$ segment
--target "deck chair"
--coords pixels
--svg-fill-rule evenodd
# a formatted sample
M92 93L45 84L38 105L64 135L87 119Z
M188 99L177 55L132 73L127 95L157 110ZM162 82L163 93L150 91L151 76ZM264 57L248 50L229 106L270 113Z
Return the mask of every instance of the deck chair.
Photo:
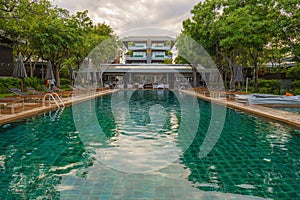
M43 93L39 91L38 91L34 88L30 87L26 87L26 91L34 95L41 94Z
M52 90L44 85L42 87L45 92L50 93L54 92L54 90Z
M31 98L40 99L44 97L44 95L42 94L28 94L24 92L23 93L20 89L16 88L7 88L7 90L15 94L19 97L22 97L26 99L27 98Z

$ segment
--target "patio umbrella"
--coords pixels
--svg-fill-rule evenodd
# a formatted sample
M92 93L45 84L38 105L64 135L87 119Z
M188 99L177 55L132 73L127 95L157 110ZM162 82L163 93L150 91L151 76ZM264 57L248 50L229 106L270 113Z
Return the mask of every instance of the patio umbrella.
M24 78L27 77L26 70L24 65L23 60L21 53L19 53L17 63L14 69L13 73L13 77L17 77L20 78L21 82L21 91L24 91Z
M54 79L54 76L51 62L49 60L48 62L46 72L45 80L46 79L50 79L48 80L53 79Z

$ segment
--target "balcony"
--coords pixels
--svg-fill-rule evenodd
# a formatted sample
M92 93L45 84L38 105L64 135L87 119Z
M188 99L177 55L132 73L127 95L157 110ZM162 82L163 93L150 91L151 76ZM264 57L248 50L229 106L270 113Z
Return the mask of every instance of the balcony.
M170 50L171 48L171 46L169 45L152 45L151 48L153 50Z
M143 60L147 60L146 56L141 55L137 55L131 56L127 55L126 58L126 60L130 61Z
M146 44L144 45L130 45L128 46L128 50L146 50L147 48Z
M157 60L161 61L166 60L172 60L172 56L158 55L154 55L156 56L152 56L152 60Z

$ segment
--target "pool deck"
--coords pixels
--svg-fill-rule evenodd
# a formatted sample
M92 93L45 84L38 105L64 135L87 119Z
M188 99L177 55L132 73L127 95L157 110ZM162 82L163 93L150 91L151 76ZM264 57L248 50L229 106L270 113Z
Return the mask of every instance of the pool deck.
M300 128L300 114L289 112L268 107L259 105L249 105L244 103L240 103L233 100L229 100L224 98L214 98L206 96L202 94L197 93L193 91L187 90L182 90L184 93L192 95L204 100L208 101L234 109L239 110L259 116L270 119L287 124L291 125L295 127Z
M0 124L10 123L11 122L28 117L51 110L56 110L57 108L56 104L52 103L49 107L48 105L44 107L41 105L28 110L25 110L18 113L12 114L0 114ZM65 98L63 98L63 102L66 107L75 103L79 103L84 101L96 98L100 96L112 93L118 91L117 89L113 90L106 90L97 92L95 91L83 91L75 92L72 96Z

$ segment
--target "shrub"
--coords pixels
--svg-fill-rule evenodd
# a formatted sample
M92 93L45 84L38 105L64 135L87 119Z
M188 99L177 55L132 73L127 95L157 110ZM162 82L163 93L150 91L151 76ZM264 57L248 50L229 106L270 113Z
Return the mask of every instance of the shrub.
M258 84L260 94L261 93L268 93L279 94L281 84L280 83L278 80L265 80L259 79ZM262 92L263 91L265 92Z
M272 92L273 91L269 88L265 87L259 87L259 93L262 93L267 94Z
M37 90L42 90L42 86L44 83L41 79L35 78L31 78L27 77L26 79L25 77L25 87L31 87L36 89Z
M300 88L300 80L296 80L298 81L293 81L292 83L292 87L293 89Z
M60 80L60 84L63 85L70 85L70 80L65 78L61 78Z
M300 80L300 64L297 65L292 67L287 70L286 76L291 79L294 80Z
M286 93L287 92L291 93L289 90L283 89L280 91L280 95L285 95Z
M70 80L65 78L61 78L60 81L60 88L64 90L69 89L69 85L71 85L71 84Z
M0 93L3 94L7 94L9 93L7 89L8 88L20 88L20 79L16 78L0 78Z
M167 41L166 40L165 45L169 46L173 43L171 41Z
M18 78L0 78L0 93L2 94L6 94L11 93L6 89L9 88L20 88L21 86L20 79ZM37 78L31 78L27 77L24 82L25 86L26 87L30 87L34 88L38 90L42 90L42 85L44 84L42 80Z
M132 57L133 55L133 51L130 50L126 52L126 56L127 55Z
M293 93L295 95L300 95L300 88L296 89L295 89Z

